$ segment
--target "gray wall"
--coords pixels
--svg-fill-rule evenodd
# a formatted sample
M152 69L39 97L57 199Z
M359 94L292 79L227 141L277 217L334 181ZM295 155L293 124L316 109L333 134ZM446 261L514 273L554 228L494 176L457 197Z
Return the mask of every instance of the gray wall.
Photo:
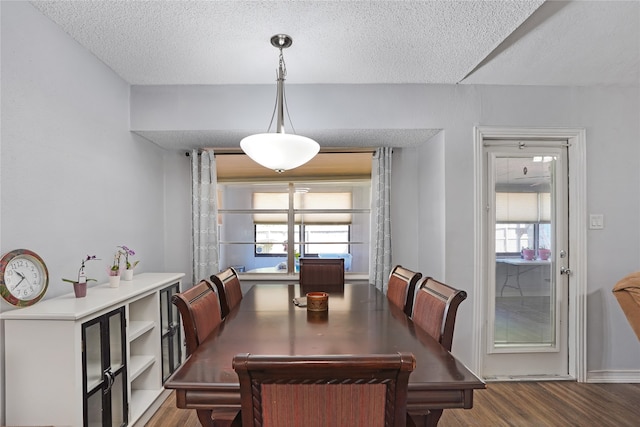
M0 147L0 251L4 253L16 248L30 248L45 258L51 278L47 299L71 290L60 278L76 275L79 260L89 252L104 259L89 266L89 275L105 282L107 263L116 245L127 244L139 253L139 271L183 271L188 274L191 268L190 201L190 163L183 153L167 152L130 133L129 129L173 130L232 129L263 125L264 104L246 101L264 100L268 112L272 106L273 87L256 85L221 87L131 87L27 3L1 2L2 28L2 123ZM443 129L437 136L417 147L394 150L393 204L394 262L422 270L470 292L473 288L473 208L474 170L473 125L587 128L588 212L605 215L605 229L588 232L588 370L593 371L628 371L640 376L640 345L611 294L611 288L622 276L640 269L640 167L639 87L548 87L384 85L305 85L288 87L289 102L296 107L296 128L340 129L421 128ZM466 363L472 359L471 339L473 294L459 313L454 350ZM4 375L0 369L0 424L4 417ZM180 109L163 101L167 94L180 96ZM10 309L0 301L0 310ZM0 338L0 355L5 352Z
M26 2L1 2L1 102L0 177L1 193L0 216L0 250L2 254L17 248L31 249L42 257L48 268L50 281L46 299L72 291L71 285L60 279L76 277L82 258L89 254L98 256L102 260L87 264L88 277L107 282L106 269L117 246L124 244L134 249L140 262L137 271L184 271L183 262L165 265L165 235L171 239L171 221L182 221L181 215L187 212L183 206L169 218L165 217L165 179L173 161L155 145L129 132L129 86L100 61L69 38L65 33ZM4 390L4 334L0 332L0 425L4 425L4 396L11 390ZM13 309L4 300L0 300L0 311ZM187 215L186 229L191 228ZM184 203L176 197L175 202Z
M539 87L447 85L299 85L288 88L288 96L295 96L297 130L313 127L334 130L343 128L380 129L443 129L440 133L416 147L396 148L394 152L392 214L394 262L439 278L468 292L467 309L459 312L453 349L468 364L473 356L472 339L474 260L474 191L475 167L473 126L548 127L585 128L587 137L587 185L588 211L574 214L602 213L605 217L605 230L588 230L588 302L587 325L588 344L587 363L589 371L628 371L637 378L640 374L639 344L611 293L611 288L623 276L639 269L640 251L640 174L638 164L640 158L639 87ZM258 103L271 102L263 85L201 88L174 86L152 87L132 87L132 129L229 130L250 120L260 123L260 115L251 110L246 115L244 101L252 90ZM229 124L213 113L206 121L200 114L191 114L189 105L199 110L219 111L221 102L225 103L225 115L237 117ZM306 109L299 104L313 98L314 106ZM390 140L389 145L402 145Z

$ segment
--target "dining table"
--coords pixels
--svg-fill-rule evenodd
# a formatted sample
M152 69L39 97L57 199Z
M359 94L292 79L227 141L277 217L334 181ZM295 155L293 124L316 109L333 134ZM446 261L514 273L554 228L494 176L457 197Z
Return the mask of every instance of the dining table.
M240 353L280 355L379 354L410 352L415 356L416 366L409 378L407 408L417 426L436 426L444 408L471 408L473 404L473 390L486 388L485 383L436 340L413 323L407 315L388 300L385 294L372 285L346 283L343 288L329 292L328 311L308 311L304 304L295 304L294 300L303 301L307 291L298 284L256 284L245 293L241 301L170 377L164 384L164 388L175 390L177 408L196 409L202 426L210 427L211 410L240 410L240 391L238 378L232 366L233 357Z

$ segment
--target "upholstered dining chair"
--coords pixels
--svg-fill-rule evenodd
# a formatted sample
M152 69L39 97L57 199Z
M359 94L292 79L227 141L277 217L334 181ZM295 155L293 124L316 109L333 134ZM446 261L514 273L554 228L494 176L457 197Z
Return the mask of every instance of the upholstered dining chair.
M387 298L395 305L403 310L407 316L411 316L416 285L422 274L418 272L414 272L405 268L400 265L396 265L391 272L389 278L387 286Z
M344 258L300 258L300 271L299 280L300 286L304 293L315 291L323 291L327 292L344 290L344 282L345 262Z
M201 280L198 284L183 292L175 294L172 298L172 303L179 309L185 334L186 351L188 357L212 331L218 327L222 320L220 302L218 295L214 290L213 285L206 280ZM239 412L227 409L213 409L210 418L200 420L202 425L214 427L229 427ZM203 415L199 414L199 418Z
M212 283L216 286L220 300L221 309L223 319L227 316L231 310L237 306L243 297L240 280L235 269L231 267L228 268L210 277Z
M185 336L187 356L191 354L199 345L221 322L221 312L219 299L211 284L205 280L201 280L199 283L183 292L175 294L172 298L172 302L179 310L182 320Z
M415 357L410 353L390 354L294 356L239 354L233 358L233 366L239 378L241 399L241 418L243 427L342 427L374 427L379 426L402 427L415 425L406 412L408 383L409 376L415 367Z
M425 277L420 280L417 285L418 289L416 293L411 317L415 325L416 325L435 339L447 350L451 351L456 316L459 304L466 299L467 295L465 291L456 289L429 277Z

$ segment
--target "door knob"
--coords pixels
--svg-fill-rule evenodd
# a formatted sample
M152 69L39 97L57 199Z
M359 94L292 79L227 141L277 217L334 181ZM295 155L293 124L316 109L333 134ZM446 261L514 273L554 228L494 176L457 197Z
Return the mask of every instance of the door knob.
M560 270L560 274L566 274L568 276L572 274L571 270L563 266Z

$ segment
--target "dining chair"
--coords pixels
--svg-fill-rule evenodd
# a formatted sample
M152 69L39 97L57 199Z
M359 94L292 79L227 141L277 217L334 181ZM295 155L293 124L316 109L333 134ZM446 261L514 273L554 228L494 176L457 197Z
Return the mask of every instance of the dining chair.
M205 280L201 280L198 284L183 292L175 294L172 298L172 303L177 306L181 316L185 335L186 351L188 357L222 321L220 302L218 295L215 291L212 284ZM214 410L206 419L200 419L204 414L198 413L201 424L212 427L229 427L239 412L223 408Z
M395 305L403 310L407 316L411 316L416 285L422 274L418 272L414 272L405 268L400 265L396 265L391 272L389 278L387 286L387 298Z
M189 356L210 333L220 324L222 319L219 299L212 285L206 280L201 280L199 283L183 292L175 294L172 298L172 302L179 310L183 325L185 335L186 347L186 355Z
M219 295L222 314L222 318L225 318L233 308L237 306L243 297L240 280L235 269L230 267L210 277L211 281L215 284Z
M438 341L446 350L451 351L456 316L459 304L466 299L467 295L465 291L456 289L429 277L425 277L418 282L416 295L411 318L415 324L425 332Z
M415 359L412 353L397 353L393 354L287 356L279 355L238 354L233 359L233 366L239 378L241 401L241 418L243 427L335 427L373 427L380 426L397 427L414 426L412 419L407 414L407 397L409 376L415 367Z
M316 291L344 291L344 282L345 262L344 258L300 258L300 273L299 280L300 286L304 293Z

